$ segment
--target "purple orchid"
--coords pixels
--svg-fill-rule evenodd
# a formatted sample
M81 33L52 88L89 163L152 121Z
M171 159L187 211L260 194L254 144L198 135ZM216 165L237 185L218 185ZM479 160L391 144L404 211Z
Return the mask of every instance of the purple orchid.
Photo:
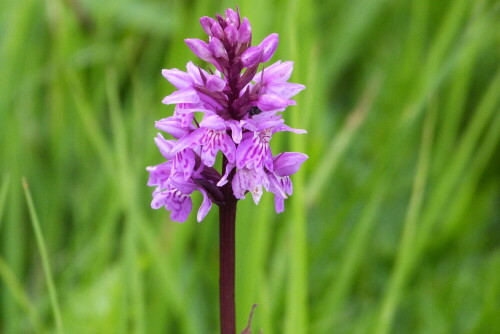
M248 19L240 17L239 12L228 9L225 17L217 14L215 18L205 17L200 18L201 26L208 36L208 42L197 39L185 39L186 43L195 55L214 66L215 70L206 71L189 61L185 72L177 69L162 70L162 74L177 90L163 99L163 104L176 104L174 115L155 122L158 129L171 135L174 139L165 139L160 133L154 140L167 162L146 169L150 174L148 185L157 187L153 193L152 207L156 209L163 207L170 211L172 221L184 222L192 209L191 193L199 190L203 196L203 203L199 209L197 218L200 222L207 214L213 203L223 205L228 199L223 187L229 182L234 198L243 199L249 191L255 203L259 202L264 189L274 194L276 211L281 213L284 209L284 201L293 191L290 175L294 174L308 157L303 153L285 152L273 156L270 145L270 141L274 133L285 131L303 133L307 131L294 129L285 125L281 113L290 105L297 103L291 98L304 89L303 85L288 82L293 69L293 62L276 62L258 72L259 66L272 58L277 48L279 39L277 34L268 35L259 45L251 46L252 32ZM222 176L214 167L218 151L222 152L223 163Z

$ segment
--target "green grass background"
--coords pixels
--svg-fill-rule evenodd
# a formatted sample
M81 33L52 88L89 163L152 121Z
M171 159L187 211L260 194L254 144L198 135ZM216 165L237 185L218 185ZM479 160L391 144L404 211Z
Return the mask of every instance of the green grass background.
M272 32L280 33L280 46L273 60L295 60L294 81L308 86L284 115L290 125L309 130L308 135L277 134L271 143L274 150L304 151L311 157L293 178L295 193L286 203L286 213L275 215L271 195L266 194L258 207L249 199L239 202L237 226L237 328L244 329L253 302L258 304L253 323L254 332L295 334L316 333L500 333L500 1L481 0L375 0L289 1L243 0L238 3L243 15L251 19L255 42ZM0 2L0 333L218 333L218 213L215 207L202 224L196 223L194 213L185 224L171 223L165 210L152 211L145 167L163 161L153 142L154 121L172 114L173 108L160 103L174 88L160 75L163 68L182 68L194 57L182 41L187 37L203 37L198 17L217 13L236 3L226 1L50 0L5 0Z

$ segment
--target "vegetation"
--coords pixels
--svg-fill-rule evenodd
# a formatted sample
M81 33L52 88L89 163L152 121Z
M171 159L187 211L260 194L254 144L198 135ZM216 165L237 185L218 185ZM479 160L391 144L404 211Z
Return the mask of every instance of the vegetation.
M272 194L265 194L258 208L249 200L239 202L237 228L237 282L238 328L244 329L252 305L257 302L252 329L266 333L500 333L500 2L492 0L419 0L399 1L377 0L285 1L241 0L240 12L252 22L255 40L277 31L281 44L274 59L295 60L293 81L308 86L286 112L290 126L308 129L308 135L277 134L272 147L307 153L310 158L293 178L295 188L283 214L275 215ZM161 68L183 68L188 60L196 61L182 39L203 36L197 19L236 5L232 2L204 1L60 0L0 1L0 328L1 333L218 333L218 235L217 210L213 210L201 225L195 222L194 213L186 224L170 223L167 211L150 209L151 192L145 168L163 160L153 143L155 120L171 115L173 108L160 103L174 89L161 75Z

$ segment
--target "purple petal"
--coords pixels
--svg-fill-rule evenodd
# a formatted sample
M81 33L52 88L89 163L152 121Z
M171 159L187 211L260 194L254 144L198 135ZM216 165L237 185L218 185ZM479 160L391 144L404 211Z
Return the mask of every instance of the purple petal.
M211 28L212 36L217 38L221 40L223 40L225 36L224 33L223 29L219 23L217 21Z
M234 143L238 144L240 143L242 139L242 135L241 122L239 122L232 120L228 120L230 121L226 121L226 122L230 127L232 134L232 136Z
M236 151L236 166L241 169L245 167L250 169L255 168L262 168L264 164L266 156L268 157L269 150L269 146L268 142L262 140L258 134L257 136L244 138L237 148Z
M162 75L173 85L178 89L181 89L186 88L192 86L192 82L191 78L188 73L182 71L177 69L163 69L162 71Z
M271 94L265 94L260 96L257 105L261 111L268 111L279 110L287 107L288 105L288 99L283 98L277 95Z
M308 157L306 154L295 152L285 152L278 155L274 158L274 173L280 176L288 176L293 174L297 172L304 161L308 159Z
M216 157L218 151L217 148L212 145L203 145L200 156L202 161L206 166L211 167L214 165Z
M240 57L241 60L244 67L251 67L257 64L261 58L262 54L262 49L258 46L252 46L245 50L241 56Z
M197 217L197 221L200 222L204 219L210 210L212 206L212 203L206 192L202 190L199 191L203 194L203 201L198 211Z
M206 131L209 131L205 128L199 128L189 134L182 137L177 143L172 150L171 153L174 154L181 151L182 150L189 147L192 148L201 145L202 143L201 141Z
M229 163L226 165L226 169L224 174L220 180L217 184L218 187L221 187L227 183L228 181L227 179L231 171L234 169L235 165L231 163Z
M284 188L281 184L279 179L273 174L271 173L267 175L269 180L270 186L270 191L274 193L276 195L283 198L287 198L287 196L286 192Z
M203 29L207 35L212 36L213 36L212 30L212 26L216 24L218 25L218 24L214 19L210 17L205 16L200 18L200 23Z
M190 178L194 169L196 161L194 152L190 149L184 149L176 154L174 160L174 170L182 172L183 176L186 181Z
M266 86L266 92L269 93L279 96L283 98L288 99L294 96L305 88L305 86L300 84L284 82L275 82L277 83L273 83Z
M158 209L166 205L166 204L168 193L167 191L162 191L159 189L158 189L153 192L153 198L151 203L151 207L154 209Z
M243 18L242 22L238 30L238 42L241 43L246 43L251 41L251 37L252 33L251 30L251 26L249 21L246 17L244 18Z
M258 119L258 120L259 121L254 123L254 129L251 131L256 131L260 132L266 129L272 128L276 128L284 123L284 120L279 116L276 117L263 117ZM244 126L247 127L247 125Z
M180 138L186 135L190 132L190 128L181 126L182 121L181 119L174 116L175 117L168 117L155 122L155 127L158 129L168 133L174 137L176 138Z
M168 160L172 159L174 156L170 153L172 149L176 142L177 141L171 140L166 140L159 132L154 139L154 140L162 155Z
M254 150L255 147L258 147L258 139L252 136L252 137L244 139L242 141L238 146L236 152L236 164L237 168L242 169L248 164L248 168L253 168L254 164L255 155Z
M208 45L210 51L213 56L226 59L228 58L227 53L222 42L218 38L212 37Z
M190 103L196 103L200 100L198 95L195 89L191 87L189 87L174 92L168 96L163 99L162 103L165 104Z
M193 53L201 59L208 62L212 62L214 60L212 54L209 49L208 45L204 41L197 39L185 39L186 43Z
M225 88L226 84L226 82L221 78L217 76L213 75L207 79L206 87L210 90L216 92L220 92Z
M201 123L200 124L201 127L216 130L225 130L226 128L225 122L220 116L216 115L208 115L210 116L205 116Z
M187 72L191 77L194 83L195 83L199 85L204 85L203 81L201 77L200 71L207 76L209 76L207 72L201 69L191 61L189 61L186 65Z
M175 111L176 115L176 117L178 117L185 114L191 114L195 112L201 112L207 114L213 114L217 111L213 110L204 108L207 107L200 103L198 104L177 104ZM192 122L192 117L191 120Z
M262 188L264 177L267 181L267 177L264 173L254 169L238 169L233 177L232 186L233 192L235 197L240 199L244 199L246 191L249 191L252 195L255 204L258 204L263 192Z
M183 173L179 171L173 171L170 176L169 181L172 187L176 188L178 191L185 195L189 195L193 193L194 191L198 189L198 187L196 183L195 183L191 180L185 180L184 177Z
M238 26L240 25L240 18L239 14L232 9L231 8L227 8L225 13L226 13L227 20L233 24L233 25Z
M180 120L180 126L185 128L192 129L193 127L192 123L193 121L194 116L193 111L189 111L179 106L184 104L177 104L175 109L174 112L174 117Z
M146 168L146 170L150 173L147 185L149 186L153 186L164 187L171 173L172 164L170 161L155 166L151 166Z
M264 69L263 72L260 72L255 75L254 81L259 83L263 75L264 81L267 82L273 81L276 82L283 82L287 81L290 77L292 73L293 69L293 62L289 61L283 62L279 61Z
M172 221L181 222L185 222L187 219L192 209L192 201L190 197L182 194L178 191L174 191L176 192L172 192L168 199L168 201L164 204L167 210L171 211L170 218Z
M307 133L307 131L303 129L295 129L288 126L284 124L282 124L274 130L274 133L278 132L285 131L293 132L297 134L302 134Z
M232 25L228 25L224 30L224 34L225 32L226 40L231 44L233 45L238 42L237 41L238 36L238 32L235 26L235 25L230 24Z
M279 39L278 34L274 33L265 38L259 45L262 49L263 53L262 57L260 61L262 63L267 62L272 57L276 50L278 45Z
M277 214L284 212L284 198L280 197L276 195L275 196L274 198L275 202L275 210Z
M232 139L231 138L227 133L221 133L219 138L218 147L221 150L228 160L229 163L233 163L235 162L235 158L236 146Z

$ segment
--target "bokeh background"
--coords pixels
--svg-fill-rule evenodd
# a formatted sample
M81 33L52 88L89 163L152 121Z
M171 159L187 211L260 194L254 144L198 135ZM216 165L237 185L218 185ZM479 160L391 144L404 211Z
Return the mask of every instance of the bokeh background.
M302 151L311 157L293 178L295 193L286 203L286 213L275 215L271 194L266 194L258 207L249 199L239 202L237 226L237 302L238 328L244 329L252 304L258 303L253 323L254 332L295 334L352 333L500 333L500 1L483 0L373 0L291 1L243 0L238 3L242 14L251 20L256 43L272 31L280 34L280 46L273 60L295 60L294 81L308 86L284 115L291 126L308 129L308 135L277 134L272 142L273 150ZM0 333L218 333L218 209L214 208L202 224L196 223L194 213L185 224L172 223L166 210L152 211L145 167L163 161L153 142L154 121L172 114L173 108L160 103L174 89L161 75L161 68L183 68L189 59L204 65L191 54L182 39L203 36L197 19L237 5L228 1L108 0L5 0L0 3Z

